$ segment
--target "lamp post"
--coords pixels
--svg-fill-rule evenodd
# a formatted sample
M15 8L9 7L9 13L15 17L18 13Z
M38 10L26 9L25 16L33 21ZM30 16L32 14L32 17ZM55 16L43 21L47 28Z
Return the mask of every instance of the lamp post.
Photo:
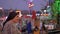
M33 3L32 4L33 0L31 0L28 2L29 14L30 14L33 9L34 4Z

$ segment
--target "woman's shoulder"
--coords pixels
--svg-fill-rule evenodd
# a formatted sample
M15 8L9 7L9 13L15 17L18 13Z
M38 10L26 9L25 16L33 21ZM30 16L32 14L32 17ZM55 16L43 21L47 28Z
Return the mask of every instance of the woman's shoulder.
M7 22L4 26L3 30L8 30L10 27L11 26L9 22Z
M4 25L7 27L11 26L11 24L12 26L11 21L9 21Z

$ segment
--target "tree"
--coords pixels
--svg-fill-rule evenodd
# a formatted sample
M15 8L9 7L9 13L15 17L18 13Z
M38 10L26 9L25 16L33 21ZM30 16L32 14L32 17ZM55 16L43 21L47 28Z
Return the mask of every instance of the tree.
M55 1L52 6L53 16L56 20L57 16L57 14L60 13L60 6L59 8L60 4L60 0L55 0Z

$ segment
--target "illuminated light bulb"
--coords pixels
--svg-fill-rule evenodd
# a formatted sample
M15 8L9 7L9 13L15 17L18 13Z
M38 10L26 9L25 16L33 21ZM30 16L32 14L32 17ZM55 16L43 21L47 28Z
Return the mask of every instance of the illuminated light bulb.
M28 8L29 6L30 8L34 6L34 4L29 4Z
M43 11L46 12L46 10Z
M30 5L33 6L34 6L34 4Z
M31 7L31 4L29 4L28 7Z

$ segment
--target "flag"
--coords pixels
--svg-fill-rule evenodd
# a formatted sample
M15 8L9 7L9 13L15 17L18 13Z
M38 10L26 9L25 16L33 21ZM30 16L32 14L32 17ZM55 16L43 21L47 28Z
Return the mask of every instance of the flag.
M36 17L36 13L33 9L32 15L32 19L35 19Z

